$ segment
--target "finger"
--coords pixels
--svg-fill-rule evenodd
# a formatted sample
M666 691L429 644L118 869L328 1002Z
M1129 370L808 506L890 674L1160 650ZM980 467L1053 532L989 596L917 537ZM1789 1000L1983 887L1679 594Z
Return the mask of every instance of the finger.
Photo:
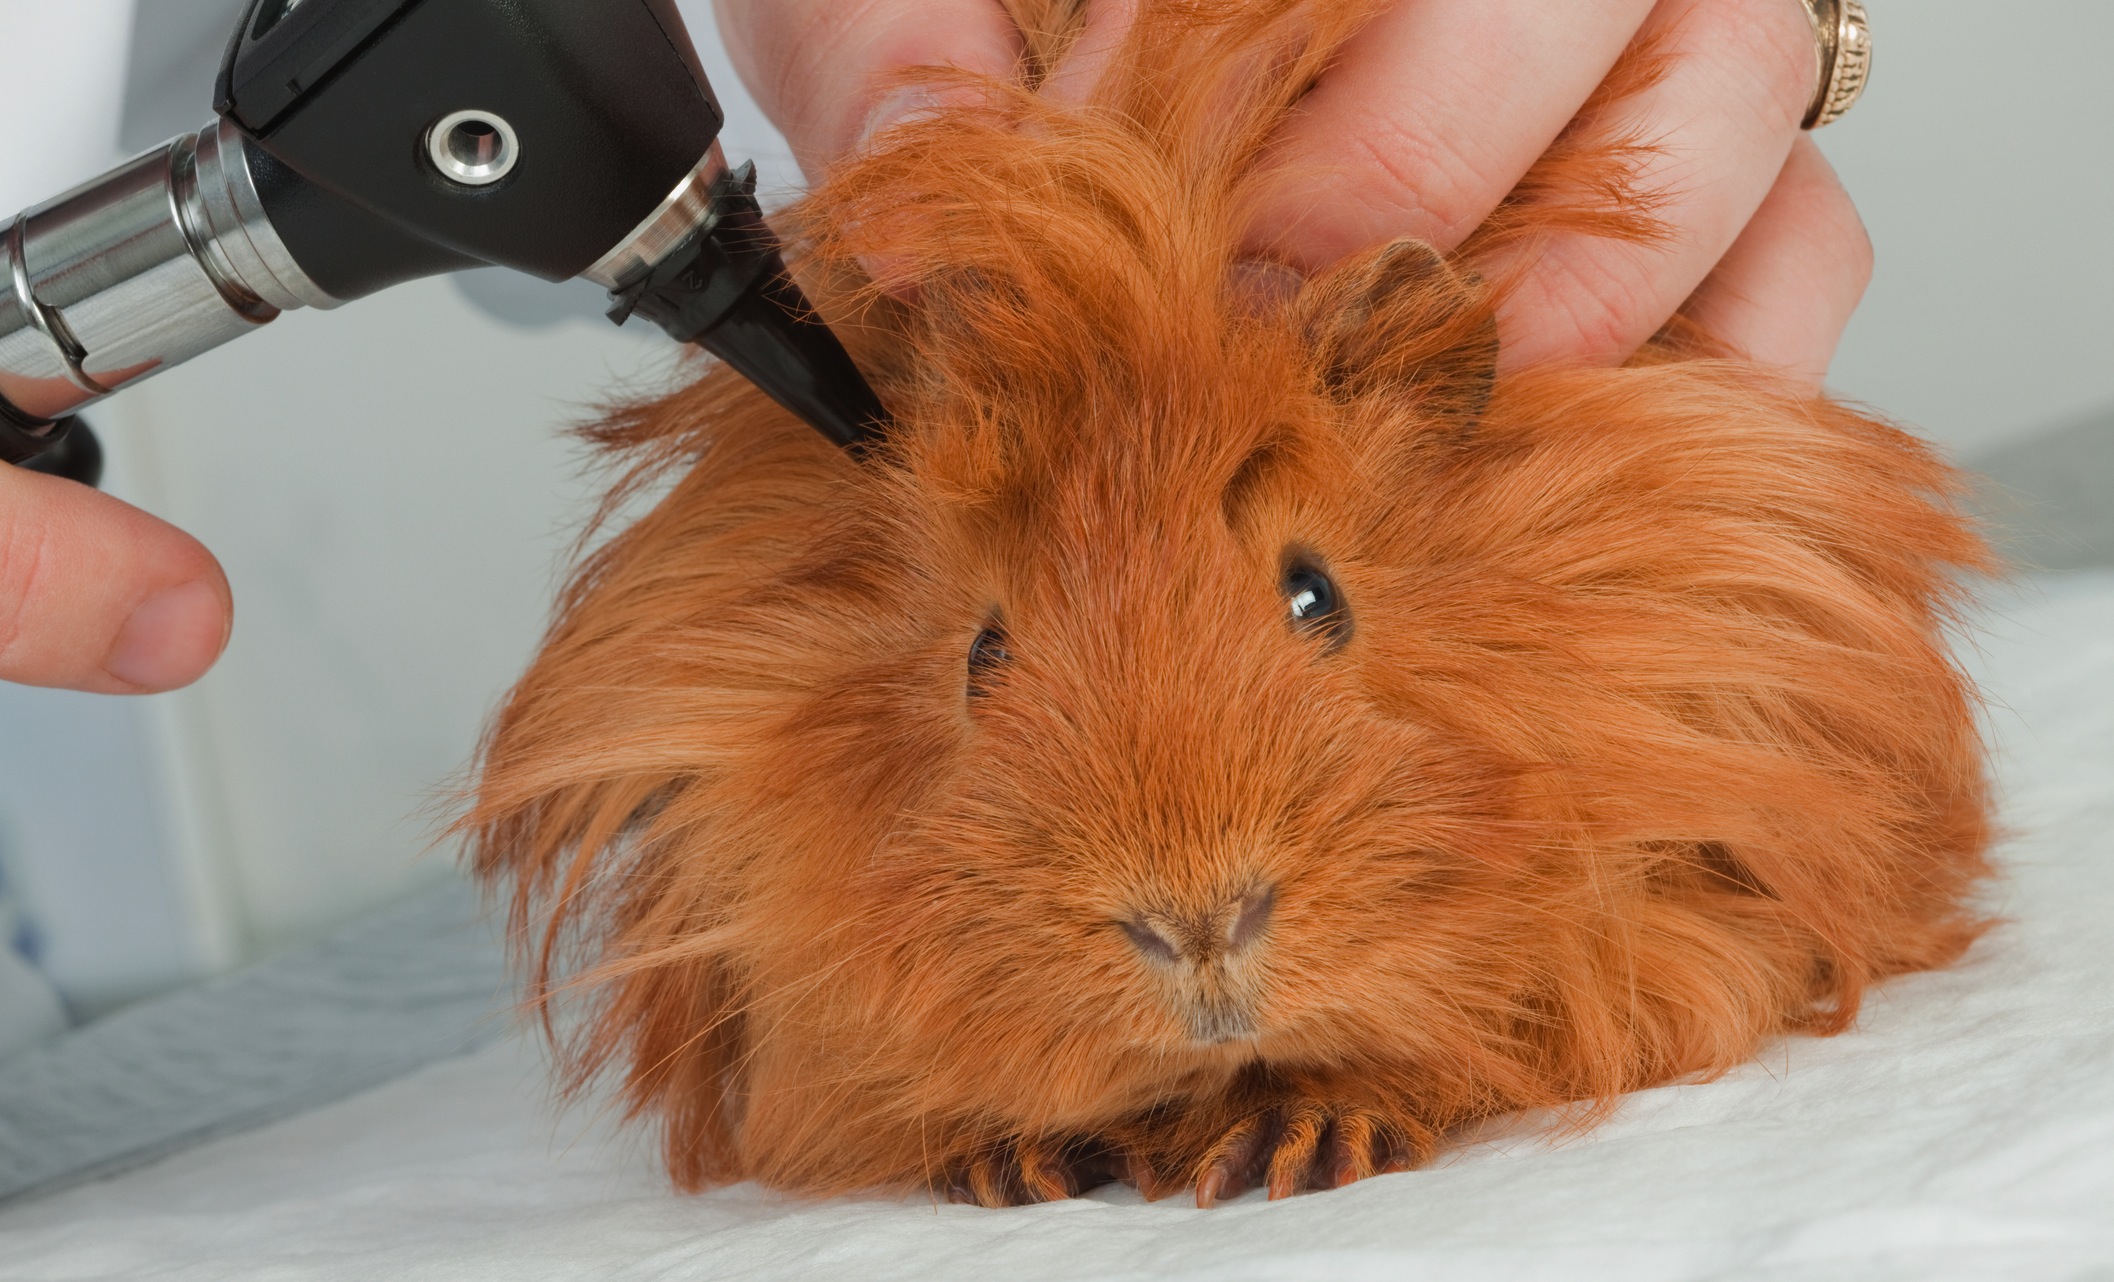
M1808 138L1800 138L1767 198L1729 251L1681 310L1719 341L1761 363L1778 367L1817 387L1823 383L1839 341L1870 280L1873 263L1872 245L1851 199L1818 147Z
M1041 87L1042 93L1055 101L1074 104L1086 101L1103 76L1137 18L1139 0L1089 0L1079 34Z
M1813 33L1802 6L1787 0L1660 0L1639 38L1661 41L1672 61L1664 79L1613 109L1603 128L1648 139L1654 146L1634 182L1664 200L1655 212L1670 234L1649 244L1567 232L1519 253L1532 253L1517 287L1500 305L1499 324L1508 368L1550 360L1619 363L1667 321L1735 241L1769 192L1786 161L1817 74Z
M148 693L192 683L212 665L225 645L232 616L229 589L218 563L197 540L152 516L73 482L0 465L0 680L109 693Z
M805 171L817 178L830 162L858 145L870 132L933 102L892 82L908 67L942 66L994 77L1011 77L1020 55L1020 36L998 0L720 0L714 7L730 56L761 107L785 133Z
M1649 0L1403 0L1376 17L1344 50L1338 62L1310 93L1275 145L1283 173L1261 196L1250 247L1308 271L1360 250L1401 237L1417 237L1449 250L1458 246L1506 196L1590 96L1651 10Z

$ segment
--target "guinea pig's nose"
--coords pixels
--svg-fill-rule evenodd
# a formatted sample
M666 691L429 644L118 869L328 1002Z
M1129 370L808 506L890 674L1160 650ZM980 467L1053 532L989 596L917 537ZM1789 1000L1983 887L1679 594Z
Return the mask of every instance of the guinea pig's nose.
M1138 912L1120 923L1136 949L1150 960L1165 964L1184 962L1202 964L1222 956L1229 957L1248 951L1263 934L1274 910L1276 896L1273 885L1252 890L1205 913L1179 915L1154 912Z
M1227 949L1228 953L1239 953L1251 946L1264 932L1274 911L1276 895L1274 886L1265 886L1251 891L1235 903L1231 922L1226 929Z
M1173 963L1182 959L1180 947L1141 915L1121 921L1122 928L1135 947L1149 959L1164 963Z

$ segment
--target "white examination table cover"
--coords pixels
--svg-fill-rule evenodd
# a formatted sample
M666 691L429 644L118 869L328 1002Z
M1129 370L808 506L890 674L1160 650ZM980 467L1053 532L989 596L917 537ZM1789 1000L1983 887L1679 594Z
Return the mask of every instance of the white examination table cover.
M1273 1204L1255 1194L1208 1214L1176 1200L1148 1206L1120 1187L1060 1205L996 1212L907 1198L794 1203L745 1186L694 1198L669 1193L640 1138L587 1109L555 1117L535 1047L519 1038L440 1062L351 1099L177 1154L147 1168L0 1211L0 1279L451 1279L994 1278L1431 1279L2018 1278L2114 1281L2114 574L2044 581L1995 611L1972 662L1988 679L2010 837L1995 905L2009 920L1955 970L1889 983L1846 1036L1788 1041L1722 1081L1643 1092L1590 1136L1550 1145L1526 1129L1455 1153L1433 1168Z

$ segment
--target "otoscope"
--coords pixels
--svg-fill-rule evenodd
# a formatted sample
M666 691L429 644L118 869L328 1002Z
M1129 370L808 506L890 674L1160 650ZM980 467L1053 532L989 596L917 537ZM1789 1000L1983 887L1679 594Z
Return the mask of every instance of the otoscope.
M491 264L554 281L585 278L609 290L616 323L637 315L706 348L836 443L855 449L886 425L883 405L793 281L756 201L753 164L730 168L717 140L724 118L673 0L253 0L233 36L215 89L215 120L14 219L5 234L6 282L0 282L0 460L13 463L97 453L69 429L80 409L302 307L333 308L403 282Z

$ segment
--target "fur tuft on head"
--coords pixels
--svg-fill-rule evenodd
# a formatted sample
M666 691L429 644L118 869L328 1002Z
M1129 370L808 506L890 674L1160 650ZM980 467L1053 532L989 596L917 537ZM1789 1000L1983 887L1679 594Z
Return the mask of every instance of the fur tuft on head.
M1622 169L1637 144L1577 126L1464 257L1404 241L1282 292L1242 261L1242 211L1274 130L1372 6L1335 0L1157 0L1083 105L1058 107L1017 84L887 134L796 211L809 280L896 414L888 444L864 460L842 455L723 369L592 432L670 486L652 510L588 557L563 596L552 632L490 731L465 831L478 874L510 893L514 928L573 1086L615 1072L632 1113L656 1120L681 1186L749 1179L807 1192L950 1184L987 1203L1063 1195L1094 1170L1159 1190L1340 1158L1327 1183L1420 1158L1455 1127L1518 1109L1596 1106L1644 1085L1725 1071L1778 1034L1842 1030L1875 980L1955 959L1982 926L1967 901L1986 869L1987 800L1970 690L1943 643L1961 572L1987 568L1985 549L1953 510L1954 476L1905 433L1739 363L1663 344L1626 369L1543 368L1501 375L1477 247L1559 226L1654 235ZM1073 5L1020 2L1030 83L1066 48Z

